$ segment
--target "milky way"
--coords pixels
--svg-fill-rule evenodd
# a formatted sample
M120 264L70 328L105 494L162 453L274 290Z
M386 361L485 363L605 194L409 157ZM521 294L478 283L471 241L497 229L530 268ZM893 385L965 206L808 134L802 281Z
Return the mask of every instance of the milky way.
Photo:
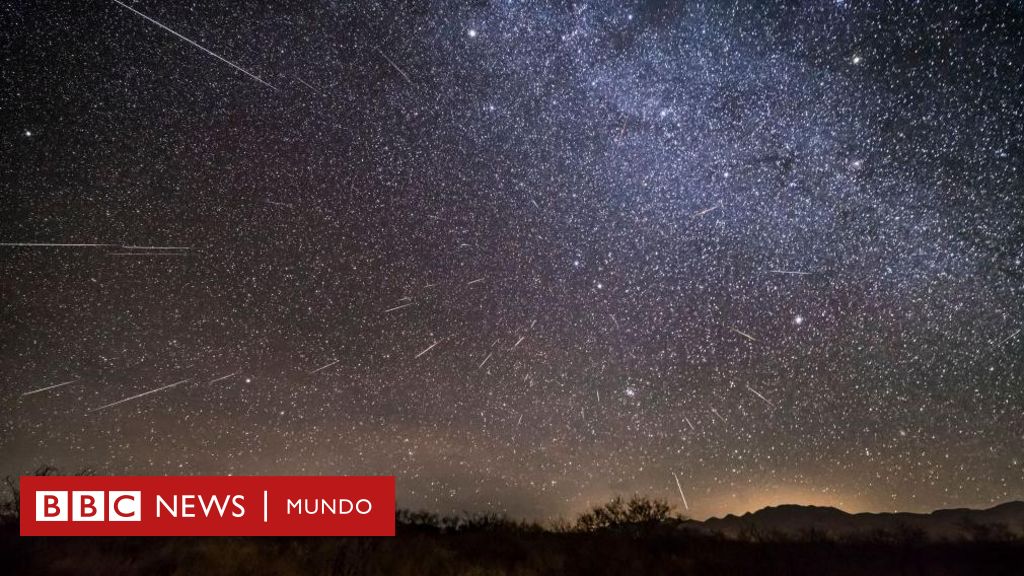
M804 1L797 3L397 3L299 2L181 6L148 0L3 7L0 298L1 473L24 473L41 464L113 474L395 474L400 506L440 511L489 510L536 518L568 515L617 493L659 496L696 518L787 502L836 505L848 510L911 510L984 505L1024 496L1024 78L1024 13L1019 5Z

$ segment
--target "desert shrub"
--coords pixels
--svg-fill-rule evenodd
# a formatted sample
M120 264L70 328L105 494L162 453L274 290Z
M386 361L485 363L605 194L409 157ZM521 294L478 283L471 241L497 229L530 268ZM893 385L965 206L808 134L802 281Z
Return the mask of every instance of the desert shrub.
M681 518L673 514L671 505L662 500L635 495L626 502L621 496L617 496L612 500L605 504L597 506L579 516L576 522L576 528L581 531L589 532L608 529L620 529L630 527L650 527L666 524L675 524Z

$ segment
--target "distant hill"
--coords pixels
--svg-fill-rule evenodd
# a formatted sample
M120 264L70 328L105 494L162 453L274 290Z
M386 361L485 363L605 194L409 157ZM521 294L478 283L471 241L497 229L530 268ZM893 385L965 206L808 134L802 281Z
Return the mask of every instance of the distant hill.
M988 509L976 510L963 508L938 510L928 514L914 513L849 513L830 507L787 505L766 508L738 516L730 514L722 518L711 518L703 522L691 521L686 524L702 531L719 532L729 536L754 533L767 534L801 535L813 531L822 532L835 536L870 533L882 530L892 533L918 531L931 538L960 538L997 539L1008 535L1024 536L1024 502L1012 501Z

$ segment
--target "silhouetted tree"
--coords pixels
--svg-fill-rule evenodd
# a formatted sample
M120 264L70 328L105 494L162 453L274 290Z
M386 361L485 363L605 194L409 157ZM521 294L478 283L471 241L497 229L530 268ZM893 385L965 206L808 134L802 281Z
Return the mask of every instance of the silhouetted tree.
M629 527L648 527L670 523L676 523L683 518L672 514L672 507L663 500L634 495L630 500L624 501L621 496L617 496L611 501L603 505L597 506L579 516L576 523L576 529L583 531L594 531L606 529L619 529Z
M7 498L0 503L0 516L17 520L20 515L20 490L17 478L7 475L4 480L8 490ZM60 474L59 469L53 466L47 465L43 465L38 467L32 472L26 475L31 476L55 476ZM94 474L92 470L87 468L75 475L84 476Z

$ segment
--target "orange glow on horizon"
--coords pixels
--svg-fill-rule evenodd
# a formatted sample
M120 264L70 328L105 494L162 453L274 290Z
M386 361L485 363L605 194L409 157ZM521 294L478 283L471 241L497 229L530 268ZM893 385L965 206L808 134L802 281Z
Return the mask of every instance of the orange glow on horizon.
M705 519L712 516L721 517L728 514L741 515L750 512L755 512L764 508L785 505L832 507L851 513L873 511L868 503L861 497L855 495L843 494L828 490L816 490L799 486L772 486L743 492L731 491L714 496L701 502L691 502L691 513L687 515L696 519Z

